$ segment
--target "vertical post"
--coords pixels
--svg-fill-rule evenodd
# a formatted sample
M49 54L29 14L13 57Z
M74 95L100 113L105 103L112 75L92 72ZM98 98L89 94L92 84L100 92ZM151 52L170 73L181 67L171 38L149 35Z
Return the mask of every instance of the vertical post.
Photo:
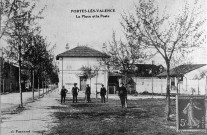
M3 48L0 48L0 93L2 93L2 86L1 88L2 83L1 85L2 79L2 72L3 58ZM2 5L2 0L0 2L1 2L0 5L2 10L0 10L0 32L1 34L1 22L2 18L1 15L2 17L2 12L1 12L3 9L3 5L2 7L3 3ZM1 44L1 43L0 42L0 44Z
M108 78L109 73L108 75L108 70L105 70L104 73L104 78L107 80L105 80L107 91L107 101L108 103L108 99L109 89L108 82L109 76Z
M42 80L43 96L44 96L44 81ZM43 78L42 78L43 79Z
M1 2L0 5L1 6L0 8L1 10L0 11L0 34L2 32L1 29L2 25L1 27L2 16L2 12L1 12L3 9L3 7L2 0L0 2Z
M63 56L62 59L62 86L61 89L63 86Z
M40 99L40 94L39 81L39 75L38 78L38 91L39 97Z
M199 78L198 81L198 96L200 94L199 87Z
M98 71L96 71L96 100L98 95L97 92L97 81Z
M153 97L153 67L154 61L152 59L152 70L151 68L152 76L152 99Z
M161 78L161 95L163 95L163 91L162 93L163 90L162 83L162 76Z
M32 86L32 99L34 102L34 68L32 71L32 79L33 77L32 81L33 85Z
M0 93L2 93L2 89L1 85L3 84L1 84L2 78L2 68L3 60L2 51L4 50L0 49ZM0 21L1 21L1 20L0 19Z
M4 85L5 87L4 83L5 81L6 80L2 79L3 83L2 88L3 86L2 90L3 88L3 94L5 92L5 88Z
M207 75L206 77L206 83L205 92L206 97L207 95Z

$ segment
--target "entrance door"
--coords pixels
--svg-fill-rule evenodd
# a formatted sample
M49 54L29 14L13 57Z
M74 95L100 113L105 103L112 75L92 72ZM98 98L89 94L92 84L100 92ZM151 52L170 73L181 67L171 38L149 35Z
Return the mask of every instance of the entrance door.
M80 89L81 91L85 91L86 87L87 79L84 77L80 77Z

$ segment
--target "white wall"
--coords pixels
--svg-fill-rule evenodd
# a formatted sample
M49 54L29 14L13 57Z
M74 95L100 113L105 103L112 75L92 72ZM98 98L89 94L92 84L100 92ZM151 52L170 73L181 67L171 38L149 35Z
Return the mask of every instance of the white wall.
M184 75L183 80L181 83L180 81L178 87L181 94L192 94L192 89L194 89L195 90L193 94L199 94L203 95L206 93L207 89L207 77L202 78L198 81L199 80L195 78L195 76L199 76L202 71L207 71L207 67L207 66L205 66L198 69L192 71ZM136 91L139 93L143 93L141 92L147 91L150 93L152 93L152 78L150 77L133 77L134 82L135 80L136 86ZM153 92L156 93L166 93L166 90L167 80L163 78L161 79L154 77L153 80ZM171 93L176 93L177 91L177 79L175 79L175 86L171 86ZM206 72L206 76L207 74L207 72ZM172 77L171 79L173 79Z
M82 71L80 70L82 66L87 66L87 67L91 66L92 70L94 66L100 66L99 61L99 59L95 58L83 58L79 57L75 58L71 57L73 58L63 58L63 64L61 59L58 63L59 71L59 91L62 87L62 81L63 83L63 84L71 93L72 88L74 83L77 83L77 86L80 87L80 75ZM102 84L106 85L105 86L109 85L107 84L108 76L108 71L107 71L105 66L101 66L99 72L98 70L98 75L91 79L91 91L93 95L93 93L95 94L97 89L97 91L100 91L101 85ZM87 84L89 84L90 86L90 79L87 79ZM62 70L62 63L63 65L63 73ZM62 80L62 74L63 75L63 82ZM97 76L97 80L96 78Z
M135 80L136 86L136 91L139 93L143 93L141 92L148 91L150 93L152 93L152 85L153 87L153 93L166 93L166 79L160 79L156 77L153 77L153 84L152 82L152 78L150 77L133 77L134 82Z
M203 94L207 93L205 92L206 90L206 77L202 78L198 78L201 72L206 71L207 71L207 66L203 66L205 67L202 67L198 69L192 71L186 74L185 75L183 79L183 82L181 82L180 87L181 93L190 94L192 94L192 89L196 90L195 91L194 94L198 94L198 93L203 95Z

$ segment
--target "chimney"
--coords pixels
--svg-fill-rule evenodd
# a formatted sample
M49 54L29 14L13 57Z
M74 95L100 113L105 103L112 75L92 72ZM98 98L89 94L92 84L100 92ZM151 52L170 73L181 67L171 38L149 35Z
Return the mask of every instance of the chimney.
M69 44L67 42L65 49L66 47L66 50L69 50Z

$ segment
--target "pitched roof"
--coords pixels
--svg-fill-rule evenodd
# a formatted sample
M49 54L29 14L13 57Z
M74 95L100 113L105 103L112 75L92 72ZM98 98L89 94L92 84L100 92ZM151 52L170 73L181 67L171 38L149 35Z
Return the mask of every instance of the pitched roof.
M78 46L74 48L69 50L57 55L56 58L58 61L59 57L100 57L109 58L110 56L97 50L91 48L86 46Z
M205 66L207 64L188 64L184 65L181 65L170 70L170 76L172 77L179 76L183 76L183 75L192 71L201 67ZM162 73L156 76L160 77L166 77L167 75L166 71Z

